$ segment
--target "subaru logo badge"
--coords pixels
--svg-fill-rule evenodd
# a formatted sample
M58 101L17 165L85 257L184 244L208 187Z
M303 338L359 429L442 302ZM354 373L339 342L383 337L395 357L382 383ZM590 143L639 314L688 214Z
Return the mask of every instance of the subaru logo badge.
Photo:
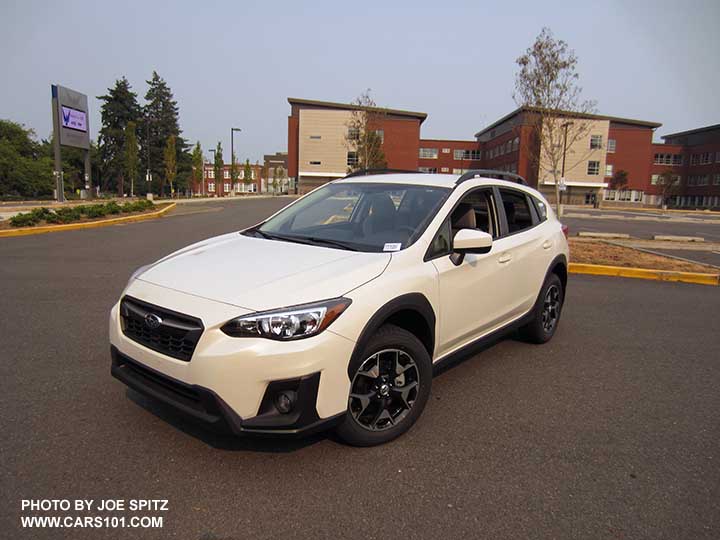
M150 329L157 329L162 323L162 319L157 315L152 313L147 313L144 319L145 325Z

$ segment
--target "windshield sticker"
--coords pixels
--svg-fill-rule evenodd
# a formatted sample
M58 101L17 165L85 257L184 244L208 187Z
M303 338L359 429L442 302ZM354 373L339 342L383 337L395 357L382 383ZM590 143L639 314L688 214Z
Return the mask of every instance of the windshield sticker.
M383 251L387 252L390 251L399 251L401 248L402 243L385 243L384 246Z

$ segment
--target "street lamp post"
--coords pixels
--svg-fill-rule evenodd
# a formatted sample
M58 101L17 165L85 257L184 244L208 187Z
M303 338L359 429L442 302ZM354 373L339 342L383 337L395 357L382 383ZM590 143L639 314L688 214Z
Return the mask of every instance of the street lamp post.
M235 165L234 139L234 132L239 132L242 130L239 128L231 127L231 171L236 172ZM233 183L235 180L233 177L231 180ZM234 185L233 188L234 190Z

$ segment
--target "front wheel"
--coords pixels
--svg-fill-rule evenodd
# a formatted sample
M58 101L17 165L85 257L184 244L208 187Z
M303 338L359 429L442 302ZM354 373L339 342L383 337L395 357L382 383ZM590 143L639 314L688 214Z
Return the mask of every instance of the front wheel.
M562 283L559 277L553 273L548 276L542 288L534 309L533 319L528 324L521 328L521 335L527 340L531 342L540 344L545 343L553 337L558 325L564 300L564 291Z
M385 325L370 340L357 361L350 364L349 371L351 385L346 416L336 430L338 434L346 443L358 446L372 446L387 442L399 436L410 428L420 415L429 397L432 377L431 359L423 344L413 334L393 325Z

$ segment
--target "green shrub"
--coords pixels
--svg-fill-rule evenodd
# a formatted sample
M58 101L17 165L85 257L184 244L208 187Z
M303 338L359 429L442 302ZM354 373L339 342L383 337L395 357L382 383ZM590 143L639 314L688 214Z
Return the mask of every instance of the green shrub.
M39 221L37 217L31 212L29 213L23 213L15 215L10 218L10 222L11 226L16 227L25 227L37 225Z
M88 205L85 215L89 218L93 219L103 217L107 215L107 210L106 205L102 204Z
M115 201L111 201L111 202L106 203L105 207L108 214L114 214L112 215L118 214L121 212L121 208Z
M52 222L68 223L80 220L82 216L81 207L65 207L59 208L55 211L57 217L57 221Z

